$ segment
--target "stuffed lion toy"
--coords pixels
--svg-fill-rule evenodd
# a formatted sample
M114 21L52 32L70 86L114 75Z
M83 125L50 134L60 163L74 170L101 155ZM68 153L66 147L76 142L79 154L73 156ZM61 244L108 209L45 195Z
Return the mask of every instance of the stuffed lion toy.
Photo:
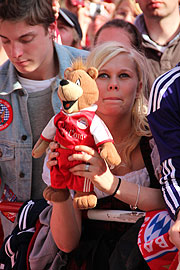
M64 73L64 79L61 80L58 90L58 96L62 104L62 110L51 119L43 131L40 138L34 147L31 155L35 158L40 157L46 150L49 144L53 139L59 143L59 148L55 150L59 152L58 163L57 165L52 167L50 172L51 178L51 185L45 189L43 194L46 200L59 202L67 200L69 196L69 188L75 191L74 201L75 207L82 209L86 209L95 207L97 202L97 198L94 191L94 187L91 181L83 177L77 176L70 173L69 168L83 162L77 161L69 161L67 157L75 153L79 153L74 150L75 145L86 145L100 152L101 157L106 160L109 165L117 166L121 161L113 143L113 139L108 129L100 118L96 114L97 105L95 105L99 97L99 93L97 85L95 81L98 75L98 71L95 67L86 68L85 64L80 60L76 60L71 67L67 68Z

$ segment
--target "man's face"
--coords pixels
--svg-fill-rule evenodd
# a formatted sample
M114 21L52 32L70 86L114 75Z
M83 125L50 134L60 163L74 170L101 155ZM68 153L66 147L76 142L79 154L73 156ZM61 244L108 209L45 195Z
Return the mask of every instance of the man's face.
M152 17L163 18L168 16L174 12L174 10L179 9L179 0L136 0L137 3L139 3L141 9L146 17L150 18Z
M63 45L72 46L73 46L73 42L74 38L73 33L73 28L64 23L62 20L58 20L57 22L57 26L60 33L61 39Z
M50 57L52 58L53 45L51 33L47 33L42 25L38 25L34 26L28 25L24 21L16 22L8 21L4 21L0 21L0 35L2 39L3 46L5 50L7 55L21 76L31 79L36 79L40 78L44 69L47 68L50 61Z

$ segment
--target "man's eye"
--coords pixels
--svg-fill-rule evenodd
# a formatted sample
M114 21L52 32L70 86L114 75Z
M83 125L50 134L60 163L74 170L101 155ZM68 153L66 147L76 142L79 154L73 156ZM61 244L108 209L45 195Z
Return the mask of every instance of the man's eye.
M108 78L108 75L105 73L101 73L103 74L99 74L98 77L99 78Z
M1 38L3 44L8 44L10 41L7 39Z
M32 41L33 39L33 37L26 37L21 39L21 43L28 43Z

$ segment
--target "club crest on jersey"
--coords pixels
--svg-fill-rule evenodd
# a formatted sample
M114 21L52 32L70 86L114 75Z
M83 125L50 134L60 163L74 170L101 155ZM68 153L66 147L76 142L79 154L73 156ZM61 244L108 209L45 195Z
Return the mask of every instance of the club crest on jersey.
M85 117L81 117L83 118L78 119L77 124L78 128L83 129L81 130L85 130L89 125L88 121Z
M3 99L0 99L0 131L4 130L5 129L11 124L13 117L13 111L11 106L10 103Z

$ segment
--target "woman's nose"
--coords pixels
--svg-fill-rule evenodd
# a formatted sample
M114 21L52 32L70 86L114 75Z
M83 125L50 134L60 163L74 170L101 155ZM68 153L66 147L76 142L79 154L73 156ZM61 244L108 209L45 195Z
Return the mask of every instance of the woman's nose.
M112 83L108 85L108 90L111 91L118 91L119 89L118 85L114 83Z

